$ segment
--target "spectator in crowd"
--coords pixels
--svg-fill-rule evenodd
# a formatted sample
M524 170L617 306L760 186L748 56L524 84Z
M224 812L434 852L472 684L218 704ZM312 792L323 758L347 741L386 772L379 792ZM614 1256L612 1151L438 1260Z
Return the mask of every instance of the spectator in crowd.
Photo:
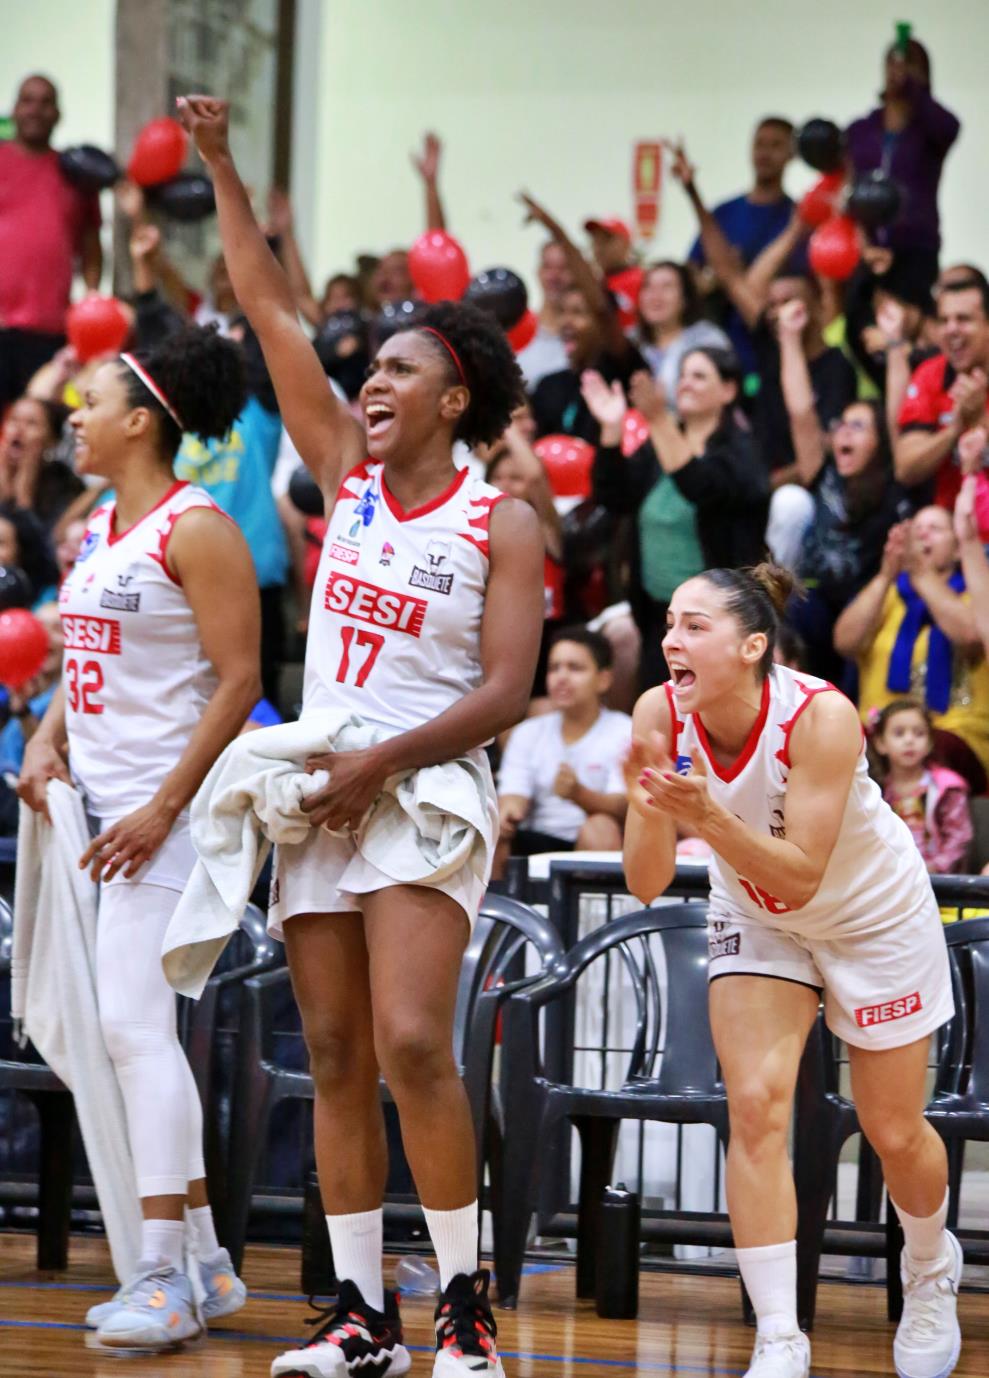
M917 700L899 697L886 705L879 713L870 735L872 773L882 788L883 796L908 827L931 874L957 874L963 870L974 832L968 806L969 786L961 776L934 760L934 733L929 711Z
M564 295L574 284L565 249L557 241L550 239L543 244L539 257L537 275L542 294L542 303L537 313L538 323L536 334L530 344L520 351L517 357L524 376L527 390L531 392L546 375L566 369L567 355L560 335Z
M787 228L795 205L783 188L783 178L786 166L794 154L794 127L788 119L773 115L761 119L754 132L751 153L754 181L749 191L715 206L711 213L721 232L736 254L738 266L743 269L753 264L760 254ZM746 374L757 366L746 325L736 308L731 307L725 325ZM698 236L690 250L689 261L699 269L707 266L707 257L702 238ZM707 290L713 289L718 280L712 273Z
M558 625L564 611L564 582L562 525L544 469L524 435L524 421L513 417L513 421L499 439L489 446L478 446L473 453L486 464L485 480L509 496L521 499L533 507L539 518L545 543L544 572L545 614L549 626Z
M0 503L31 513L49 532L58 518L84 486L72 468L52 453L61 441L69 409L60 403L22 396L9 408L0 431Z
M890 251L874 247L866 249L862 264L846 286L844 304L847 346L862 373L884 398L890 436L898 435L898 418L912 373L924 362L939 352L927 338L935 317L934 299L925 275L917 274L910 258L899 260Z
M908 255L929 286L935 282L941 238L937 197L944 161L961 128L957 117L935 101L931 93L931 63L925 46L911 38L902 50L897 43L886 49L882 104L850 125L846 135L847 153L854 175L882 168L902 190L901 209L894 224L876 233L903 259Z
M55 597L57 592L58 572L49 539L39 521L26 509L0 503L0 567L19 568L27 578L32 603L42 602Z
M102 274L99 203L96 194L82 192L64 177L50 139L60 117L57 89L48 78L34 73L21 83L13 108L14 139L0 145L0 307L0 413L23 392L32 375L65 343L64 320L69 301L74 267L79 262L87 289L96 290Z
M975 476L967 476L963 482L953 516L953 525L958 544L962 571L970 598L975 623L985 656L989 659L989 562L986 555L986 545L979 530L976 512L978 491Z
M981 273L976 277L959 277L941 285L937 297L937 312L943 353L921 364L911 377L899 418L899 436L894 453L897 478L908 488L919 488L925 495L933 482L935 502L951 511L962 480L955 449L962 433L983 421L987 410L987 380L989 376L989 284Z
M220 333L224 335L228 334L232 323L240 314L224 258L222 254L218 254L213 258L209 271L207 293L204 299L199 302L193 313L192 320L199 325L216 324Z
M989 675L971 599L958 565L959 551L950 514L939 506L923 508L910 522L893 527L887 539L880 570L845 609L835 624L835 647L841 655L857 660L859 673L859 710L864 721L895 698L913 693L930 711L938 758L965 778L974 794L985 793L989 763Z
M681 581L714 566L755 564L763 553L768 494L764 471L752 447L752 437L734 417L740 379L737 359L727 351L709 348L692 350L683 360L674 414L662 389L645 370L632 379L631 399L649 423L650 437L632 456L624 457L620 448L626 405L621 386L591 371L584 376L584 397L601 430L594 471L594 489L597 500L612 513L635 517L635 534L631 543L629 599L642 637L640 676L642 690L669 678L661 648L670 596Z
M706 346L723 349L729 348L728 338L720 328L702 317L700 295L689 267L669 260L651 264L645 271L639 293L637 332L639 347L654 377L662 387L668 399L675 398L683 357L694 349Z
M580 627L560 630L551 643L546 684L552 711L524 721L511 731L503 756L499 776L502 866L508 847L513 855L529 855L544 851L615 851L621 848L627 802L621 764L631 739L631 718L603 707L601 702L610 685L611 645L603 636Z
M632 250L632 237L628 224L616 217L587 219L583 227L591 240L593 257L602 279L613 299L620 324L625 331L633 328L636 321L638 295L642 284L643 270L636 262Z

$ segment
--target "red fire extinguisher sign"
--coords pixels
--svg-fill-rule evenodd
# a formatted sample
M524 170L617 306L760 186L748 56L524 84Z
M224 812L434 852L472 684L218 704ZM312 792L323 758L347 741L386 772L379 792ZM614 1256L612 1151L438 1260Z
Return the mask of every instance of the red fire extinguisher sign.
M662 179L662 147L659 141L639 141L634 145L633 168L633 185L636 225L640 239L650 239L655 235L658 225L660 212Z

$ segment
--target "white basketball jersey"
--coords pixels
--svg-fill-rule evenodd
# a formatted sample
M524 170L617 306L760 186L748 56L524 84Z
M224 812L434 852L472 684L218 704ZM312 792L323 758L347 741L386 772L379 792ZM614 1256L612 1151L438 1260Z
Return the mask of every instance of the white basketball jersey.
M807 937L826 938L896 923L922 905L933 902L927 871L906 825L887 805L877 784L869 777L863 740L838 838L816 896L800 909L792 910L765 888L755 885L715 854L712 858L710 916L715 920L741 917ZM802 712L819 692L840 692L821 679L775 665L764 683L761 711L743 751L730 768L716 763L701 718L692 714L678 715L671 687L666 685L672 724L672 754L679 772L688 773L692 756L704 753L710 795L756 832L785 838L785 809L791 733Z
M462 468L444 492L424 506L405 513L387 487L381 463L369 460L354 468L343 480L325 537L311 605L304 679L303 717L328 708L347 707L366 721L403 731L433 719L481 684L480 631L489 566L488 526L492 509L505 495Z
M100 507L92 514L76 562L60 589L59 602L65 641L63 679L71 774L98 819L115 819L149 801L182 754L218 680L202 648L192 610L165 563L169 537L179 516L195 507L219 510L203 490L179 481L145 517L121 534L115 533L115 502Z

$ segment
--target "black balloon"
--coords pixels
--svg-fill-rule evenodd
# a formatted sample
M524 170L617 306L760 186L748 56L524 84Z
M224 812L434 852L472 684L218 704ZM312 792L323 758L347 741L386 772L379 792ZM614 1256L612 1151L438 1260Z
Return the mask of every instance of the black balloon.
M859 177L854 184L847 201L847 212L866 229L874 229L889 225L896 219L903 201L899 186L883 171L877 169Z
M21 569L11 566L0 566L0 611L15 608L28 608L32 601L31 587L26 575Z
M803 160L812 168L822 173L836 172L842 166L844 158L844 137L840 128L832 121L822 118L813 118L804 124L798 135L798 150Z
M528 307L528 298L525 284L517 274L507 268L497 267L479 273L472 279L465 292L464 299L494 315L504 330L509 330L519 323Z
M353 354L359 349L366 348L368 335L367 324L361 315L354 311L344 310L330 314L323 322L314 338L314 344L325 370L329 371L327 366Z
M180 222L191 223L199 221L215 213L215 196L211 181L200 173L182 172L168 182L145 188L145 196L151 206L169 218Z
M64 176L76 186L85 192L97 192L111 187L121 178L121 170L112 156L92 145L82 145L64 150L59 156L59 166Z
M428 308L426 303L410 299L394 303L383 303L371 326L371 351L376 351L384 341L400 331L418 325Z
M300 465L291 476L288 488L288 495L292 503L304 516L322 518L324 514L324 505L323 496L318 484L304 465Z

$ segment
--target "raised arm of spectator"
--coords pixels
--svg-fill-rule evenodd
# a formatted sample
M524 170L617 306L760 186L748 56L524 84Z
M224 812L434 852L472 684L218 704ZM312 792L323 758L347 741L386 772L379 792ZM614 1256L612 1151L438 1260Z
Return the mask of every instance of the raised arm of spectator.
M446 219L439 189L439 171L443 146L438 136L431 131L423 135L422 150L411 155L412 164L422 180L425 194L426 227L429 231L446 229Z
M964 479L954 510L954 527L959 546L960 560L976 628L979 634L984 653L989 658L989 564L975 518L976 476L970 475Z
M743 266L736 251L703 201L696 183L696 168L689 160L683 141L673 142L666 139L665 146L672 155L671 172L675 179L680 182L697 216L701 243L709 267L735 305L746 324L754 326L764 306L758 299L750 286Z
M788 224L781 233L764 248L745 272L745 281L752 298L758 305L758 315L765 309L771 283L784 267L791 255L808 233L808 229L795 210Z
M934 622L955 646L966 651L980 650L982 645L971 604L949 586L947 580L935 571L928 556L918 546L917 542L908 540L905 564L915 591L923 600Z
M98 291L102 277L103 263L103 256L99 225L87 225L83 232L80 252L81 272L88 291Z
M539 203L527 193L521 192L518 197L527 210L526 223L537 223L543 226L549 234L564 250L574 286L584 295L589 307L606 326L606 346L611 353L620 354L626 351L629 345L607 292L594 269L560 223Z
M950 388L955 410L951 420L943 429L936 429L939 421L935 397L919 389L917 398L906 397L899 414L899 435L894 448L894 467L897 480L909 487L918 485L933 477L945 459L949 457L963 432L981 421L985 413L987 401L987 377L981 369L974 369L971 373L959 374Z
M258 338L275 388L283 420L297 450L322 487L328 511L332 509L343 473L360 460L365 451L363 432L345 406L338 401L329 388L314 348L299 324L292 289L254 217L248 196L233 161L228 142L228 103L208 96L191 96L180 100L180 111L213 178L222 246L234 291Z
M552 559L559 560L562 556L563 545L562 524L553 500L553 495L542 462L523 437L516 424L512 422L504 433L503 440L525 478L525 497L536 512L542 526L547 552Z
M645 418L649 426L650 438L661 468L664 473L672 475L686 467L694 457L693 452L673 413L669 410L665 392L661 384L648 372L640 371L633 375L630 384L630 399L633 405Z
M797 477L808 488L818 476L825 460L825 438L816 409L813 388L802 343L802 334L807 325L808 313L803 301L795 299L784 304L779 313L780 377L783 396L788 416L795 454Z
M833 638L835 650L842 656L853 659L871 645L881 625L886 597L904 567L904 560L910 522L906 521L893 526L888 534L879 571L845 608L835 623Z
M658 465L652 442L648 441L631 455L623 455L621 445L624 418L628 407L621 384L616 381L609 386L600 374L588 369L581 377L581 391L585 402L601 428L593 469L593 485L595 501L615 515L627 515L636 513L658 477ZM633 383L640 375L634 374Z
M290 284L298 311L311 326L318 327L322 322L322 311L314 296L309 278L294 231L294 213L286 191L272 186L268 198L268 232L278 240L278 257Z
M165 299L159 289L160 247L160 230L150 223L137 223L131 232L129 246L135 302L135 336L138 349L151 348L183 324L183 318Z

